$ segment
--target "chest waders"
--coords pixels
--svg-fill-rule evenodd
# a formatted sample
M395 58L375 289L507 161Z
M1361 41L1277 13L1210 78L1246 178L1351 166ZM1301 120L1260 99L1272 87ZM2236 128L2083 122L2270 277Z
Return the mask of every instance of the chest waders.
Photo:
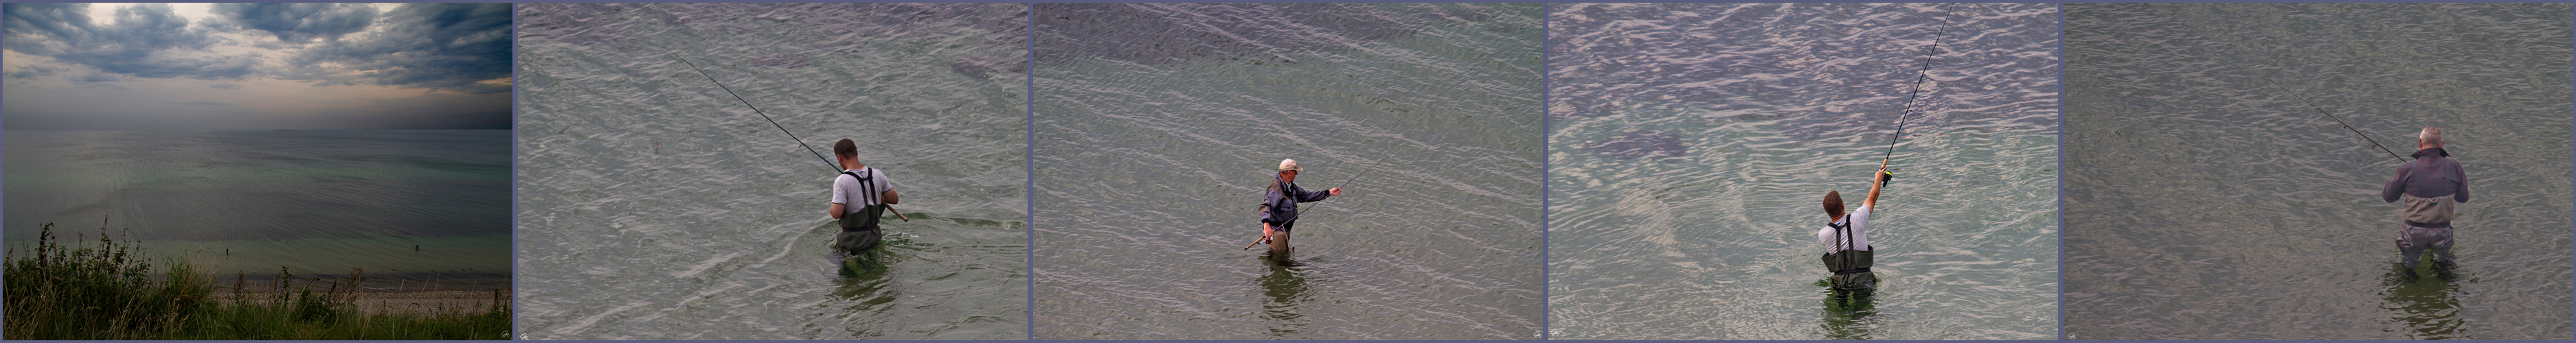
M878 224L886 206L879 203L880 191L874 189L872 174L865 175L844 170L841 174L850 176L858 180L862 193L854 200L861 205L857 211L845 214L837 221L842 231L837 235L835 247L852 254L864 253L878 245L882 239Z
M1835 274L1830 277L1832 288L1838 290L1865 290L1874 288L1877 279L1868 268L1873 264L1872 250L1856 250L1848 214L1844 220L1829 224L1842 240L1836 252L1822 255L1822 259L1827 269Z
M2411 194L2403 194L2402 201L2404 206L2401 213L2406 225L2401 230L2400 238L2396 242L2400 249L2403 265L2410 272L2418 266L2425 252L2429 250L2434 253L2434 260L2439 270L2447 270L2453 263L2451 249L2454 244L2451 222L2455 217L2455 203L2448 195L2431 198L2418 197Z

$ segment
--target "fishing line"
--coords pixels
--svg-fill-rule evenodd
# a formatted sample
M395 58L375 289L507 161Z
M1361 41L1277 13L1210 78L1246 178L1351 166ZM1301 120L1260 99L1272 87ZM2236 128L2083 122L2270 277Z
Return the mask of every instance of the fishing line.
M2379 149L2402 162L2409 161L2380 144L2373 139L2355 129L2346 122L2342 121L2339 117L2334 116L2311 102L2302 95L2294 91L2278 86L2277 81L2270 78L2266 77L2269 86L2274 89L2290 94L2317 112L2326 116L2338 122L2343 127L2361 137L2372 144Z
M1940 51L1941 43L1945 37L1948 26L1945 20L1945 25L1936 34L1934 44L1928 47L1925 57L1918 71L1918 77L1912 85L1904 110L1900 111L1899 124L1895 132L1890 138L1890 142L1882 160L1881 170L1883 171L1892 159L1892 154L1901 137L1908 122L1904 120L1912 113L1916 111L1915 107L1922 89L1922 83L1928 79L1928 71L1934 59ZM1948 17L1951 13L1944 11L1943 17Z
M801 139L769 117L763 112L743 98L731 91L719 81L684 59L675 57L717 85L727 93L754 111L767 121L794 140L827 165L827 169L837 172L844 172L839 165L832 160L819 155L819 151L804 143ZM880 204L885 207L886 211L894 213L900 220L909 221L908 217L899 211L893 209L891 203Z
M823 157L817 150L806 144L798 137L768 116L762 111L737 94L702 70L683 58L678 59L717 85L727 93L754 111L767 121L794 140L827 165L827 168L840 171L839 167L828 158Z

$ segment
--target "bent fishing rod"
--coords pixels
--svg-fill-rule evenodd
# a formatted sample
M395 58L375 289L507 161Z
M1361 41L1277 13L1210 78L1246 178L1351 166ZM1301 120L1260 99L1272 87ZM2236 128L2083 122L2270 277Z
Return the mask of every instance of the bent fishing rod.
M763 119L771 123L781 131L790 137L827 165L831 169L836 172L842 171L838 165L831 160L820 155L819 151L806 144L799 138L769 117L762 111L750 103L744 98L733 92L726 86L683 58L675 57L717 85L727 93L760 115ZM883 204L889 212L895 213L899 219L909 222L908 217L892 208L892 204Z
M1262 235L1256 239L1256 241L1245 246L1240 250L1247 250L1252 247L1269 242L1270 238L1268 235ZM1343 186L1347 186L1352 183L1368 175L1367 172L1374 172L1373 168L1368 170L1364 170L1361 175L1343 183ZM1336 188L1344 188L1342 187L1333 187Z
M2288 90L2279 86L2276 81L2270 78L2266 77L2269 87L2292 95L2308 106L2313 110L2330 118L2338 122L2343 127L2361 137L2372 144L2379 149L2402 162L2408 162L2409 160L2395 153L2377 142L2373 139L2355 129L2350 125L2339 118L2325 111L2320 107L2314 104L2302 95L2294 91Z

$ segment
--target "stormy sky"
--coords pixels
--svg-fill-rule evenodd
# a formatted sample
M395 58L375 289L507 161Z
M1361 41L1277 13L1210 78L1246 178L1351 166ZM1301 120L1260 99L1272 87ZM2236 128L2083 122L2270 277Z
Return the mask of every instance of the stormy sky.
M0 128L16 130L365 129L510 129L510 67L512 59L510 4L313 4L88 4L10 3L3 5L5 37L0 37Z

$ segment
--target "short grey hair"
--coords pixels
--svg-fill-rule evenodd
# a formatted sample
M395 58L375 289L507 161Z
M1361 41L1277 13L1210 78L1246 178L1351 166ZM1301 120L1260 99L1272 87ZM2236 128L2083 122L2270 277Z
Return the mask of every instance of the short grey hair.
M2423 129L2419 134L2419 146L2439 147L2443 146L2443 141L2440 130L2436 127L2428 126Z

